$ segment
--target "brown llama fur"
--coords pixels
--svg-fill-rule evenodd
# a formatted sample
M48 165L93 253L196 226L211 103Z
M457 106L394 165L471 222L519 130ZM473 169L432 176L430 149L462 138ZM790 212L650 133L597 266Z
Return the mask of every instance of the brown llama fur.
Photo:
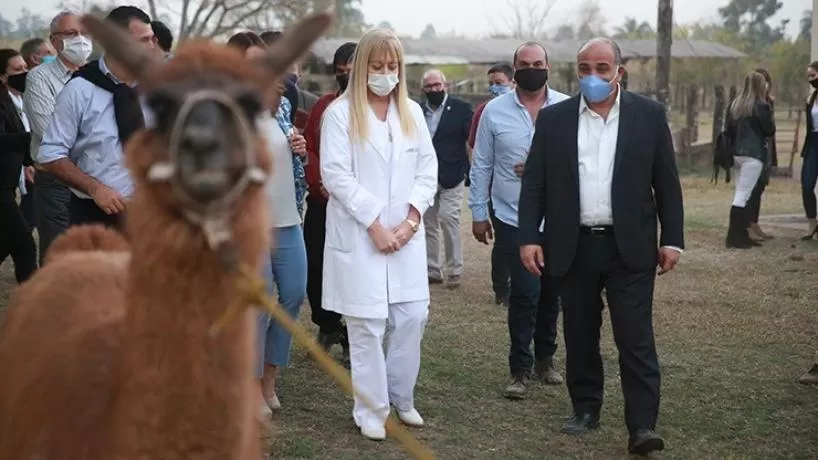
M210 249L201 230L181 217L183 204L174 197L168 183L147 181L147 169L157 161L168 161L167 140L155 131L143 130L129 140L125 156L137 189L128 207L126 238L100 226L73 227L55 242L42 269L14 292L0 327L0 445L0 460L107 460L256 459L262 456L258 418L259 395L255 375L255 312L248 310L215 337L209 335L210 328L239 295L233 278L218 255ZM236 52L208 42L195 42L184 45L173 59L143 80L146 91L172 81L196 83L197 73L216 73L257 86L273 102L280 97L256 66ZM262 185L250 185L232 207L229 222L241 263L258 269L269 242L267 206ZM269 173L271 159L260 136L255 141L256 163ZM311 24L316 39L329 23L327 16L325 26Z

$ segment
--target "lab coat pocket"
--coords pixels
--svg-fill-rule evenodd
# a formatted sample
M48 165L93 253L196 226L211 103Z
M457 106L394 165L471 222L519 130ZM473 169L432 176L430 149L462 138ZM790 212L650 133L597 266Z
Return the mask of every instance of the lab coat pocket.
M327 208L326 231L326 237L325 242L326 248L345 253L353 252L354 247L354 239L357 234L357 222L345 211L335 206L329 205Z

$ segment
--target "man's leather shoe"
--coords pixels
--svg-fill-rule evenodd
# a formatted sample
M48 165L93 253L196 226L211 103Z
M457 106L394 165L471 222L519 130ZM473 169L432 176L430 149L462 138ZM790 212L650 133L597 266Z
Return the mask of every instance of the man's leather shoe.
M664 440L657 434L653 431L644 429L636 431L631 437L630 436L628 449L630 453L641 455L646 455L654 451L660 451L664 449Z
M573 415L566 424L562 427L561 432L565 434L576 435L582 435L599 427L599 418L598 414L584 413Z

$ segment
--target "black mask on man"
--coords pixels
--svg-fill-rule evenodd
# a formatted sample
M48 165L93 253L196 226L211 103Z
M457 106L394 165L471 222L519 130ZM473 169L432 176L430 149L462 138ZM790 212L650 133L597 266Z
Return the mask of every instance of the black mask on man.
M13 89L21 93L23 93L25 89L26 79L28 71L22 73L8 76L7 83L8 87Z
M445 97L445 91L431 91L425 93L426 98L430 105L434 107L438 107L442 104Z
M522 69L517 69L514 75L514 79L519 87L523 90L529 92L535 92L543 88L548 79L548 70L539 68L526 68Z
M813 79L809 80L809 83L813 88L818 89L818 78ZM9 81L11 78L10 76Z
M336 81L340 89L340 92L344 92L346 89L348 85L349 81L349 74L337 74L335 75Z

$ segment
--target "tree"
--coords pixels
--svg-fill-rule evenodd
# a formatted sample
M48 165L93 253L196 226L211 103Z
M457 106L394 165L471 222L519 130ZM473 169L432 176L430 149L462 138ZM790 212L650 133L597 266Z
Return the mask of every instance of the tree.
M25 39L40 36L46 35L49 28L48 22L39 15L33 14L29 9L24 7L21 10L20 16L17 20L16 32L17 38Z
M717 10L723 21L724 28L739 35L746 43L745 50L754 53L761 53L777 41L784 39L785 35L785 28L790 20L783 20L777 27L772 27L768 22L780 9L783 4L778 0L732 0L726 6Z
M387 21L381 21L376 27L380 29L383 29L395 32L395 30L391 23Z
M15 27L13 23L7 20L0 14L0 37L7 37L11 38L15 32Z
M176 35L180 42L192 37L206 37L211 38L234 33L238 29L247 28L258 31L286 28L313 11L322 11L332 6L333 2L329 0L147 0L148 12L153 19L168 14L178 18L178 31ZM335 0L335 10L339 19L338 24L329 35L359 36L366 27L360 7L361 0Z
M575 39L586 40L599 36L605 35L605 30L606 20L602 12L597 0L585 0L578 9L577 14L578 19L575 28Z
M505 23L501 27L504 33L514 38L522 40L536 40L544 38L547 24L546 20L557 0L506 0L507 10L510 12L506 14L500 19ZM497 18L491 16L489 20L493 23Z
M559 26L554 34L551 38L556 41L573 40L576 36L575 31L573 26L568 24L564 24Z
M628 39L632 40L643 39L650 39L655 38L656 34L651 25L647 21L638 22L634 17L627 17L622 25L615 28L613 38L618 39Z
M657 100L664 106L667 112L667 120L670 125L672 118L670 111L670 79L672 59L671 51L673 39L673 0L659 0L657 11L657 37L656 41L657 51L655 84Z
M812 18L812 10L805 10L799 22L799 29L798 40L804 40L808 42L811 40Z
M430 23L425 26L425 27L423 31L421 32L420 37L422 39L432 39L437 38L437 33L434 27L431 23Z

